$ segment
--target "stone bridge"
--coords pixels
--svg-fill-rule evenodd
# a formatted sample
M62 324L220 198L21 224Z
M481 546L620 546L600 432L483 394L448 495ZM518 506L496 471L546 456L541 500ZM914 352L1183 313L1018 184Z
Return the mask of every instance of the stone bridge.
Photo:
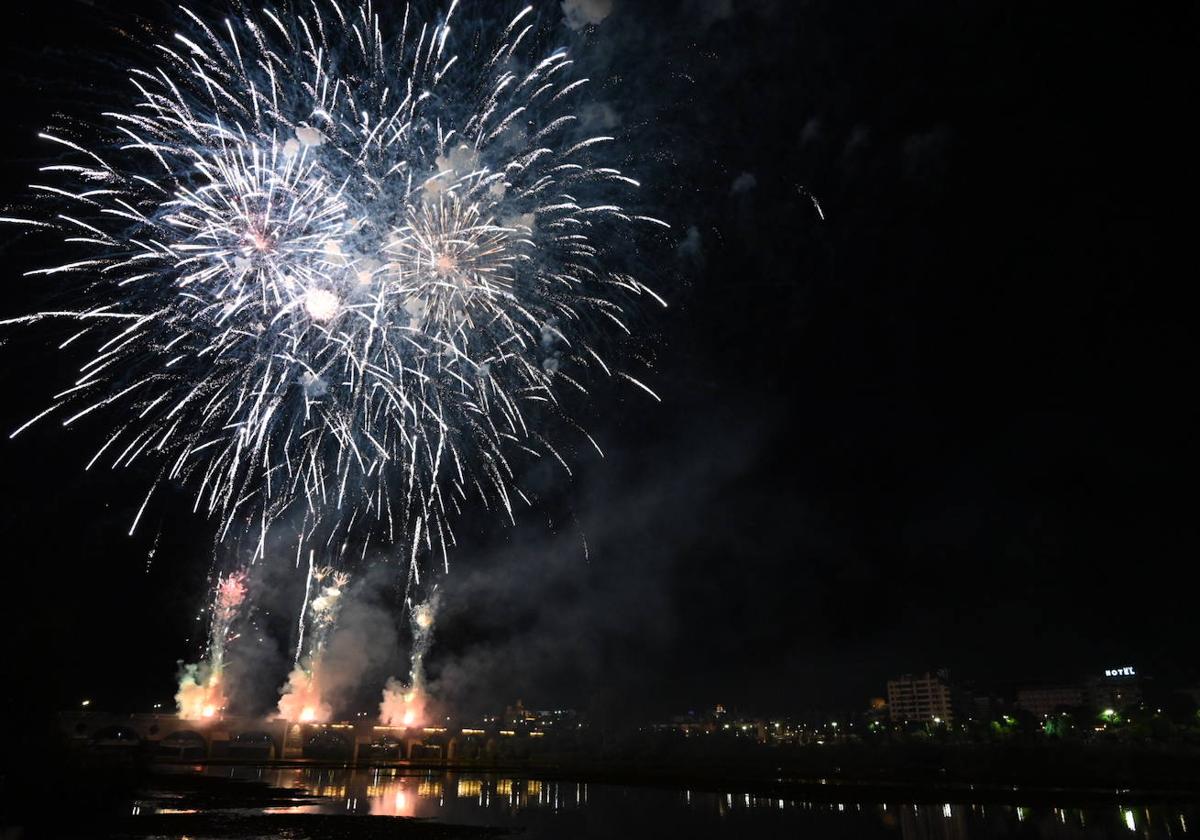
M166 760L244 759L248 760L309 759L356 763L380 763L415 760L448 760L481 757L495 750L495 738L481 730L454 730L443 727L410 728L381 726L368 723L290 723L280 719L228 716L189 720L170 714L117 714L84 710L59 715L59 731L74 749L139 752Z

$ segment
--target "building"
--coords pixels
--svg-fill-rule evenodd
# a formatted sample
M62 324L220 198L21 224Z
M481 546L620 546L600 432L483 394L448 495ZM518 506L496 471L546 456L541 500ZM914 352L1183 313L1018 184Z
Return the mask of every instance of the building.
M526 729L542 731L553 729L559 730L580 728L579 715L574 709L537 710L526 708L520 698L514 705L507 706L501 719L507 729ZM489 719L485 718L483 722L488 723ZM494 718L489 722L495 722Z
M1017 690L1017 707L1040 717L1050 716L1065 708L1075 708L1085 705L1085 691L1081 686L1055 685L1054 686L1024 687Z
M502 722L506 727L511 728L518 726L530 726L536 724L538 717L538 712L524 707L522 699L517 699L514 705L506 707L502 718Z
M920 675L904 675L887 682L887 703L891 720L895 722L940 722L951 723L955 720L953 691L950 684L948 671L941 670L935 673L927 673Z
M1142 679L1133 666L1123 666L1104 670L1104 676L1097 676L1087 680L1086 699L1088 705L1097 712L1112 710L1119 712L1129 706L1142 703Z

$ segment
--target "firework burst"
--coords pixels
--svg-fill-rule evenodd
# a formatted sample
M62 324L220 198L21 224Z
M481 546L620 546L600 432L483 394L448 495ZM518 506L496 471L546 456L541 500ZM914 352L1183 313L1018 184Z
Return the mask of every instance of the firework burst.
M159 470L133 525L159 482L176 480L194 489L196 507L219 520L220 534L257 532L260 555L270 523L297 509L307 522L408 546L410 577L418 574L420 552L441 553L454 541L449 521L471 495L513 514L517 452L567 462L539 431L538 415L560 410L563 389L585 392L588 373L619 376L653 394L644 384L603 360L602 335L630 332L630 311L655 293L620 267L640 236L665 224L625 208L638 183L603 161L614 138L589 135L576 113L587 90L565 49L540 50L536 10L528 6L488 37L456 38L457 0L434 21L422 22L406 8L389 30L368 2L346 8L331 0L241 13L217 22L182 8L181 29L154 49L158 63L131 71L133 106L108 114L96 136L46 133L65 159L42 169L49 183L34 186L48 201L6 221L60 236L71 257L31 273L72 281L77 307L10 319L9 325L57 317L80 322L70 341L95 341L95 353L34 421L53 416L66 427L99 412L112 424L88 466L154 462Z

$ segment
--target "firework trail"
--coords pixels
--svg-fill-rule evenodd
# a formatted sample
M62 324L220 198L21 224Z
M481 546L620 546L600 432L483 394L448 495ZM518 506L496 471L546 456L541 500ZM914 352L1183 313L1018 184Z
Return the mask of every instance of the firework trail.
M515 456L568 460L540 431L547 417L559 417L599 448L565 412L564 394L586 391L589 376L619 377L656 399L649 387L603 358L604 336L630 334L634 309L645 299L663 300L622 267L643 238L666 224L629 208L639 183L606 162L615 138L588 134L577 112L586 104L587 79L575 78L566 49L541 50L537 11L527 6L489 36L459 37L456 0L436 20L422 21L408 8L386 27L371 5L318 0L208 20L182 6L179 31L154 47L155 63L129 71L134 94L130 107L106 113L97 133L50 131L42 136L63 155L32 188L45 201L2 220L57 239L63 262L30 272L66 283L77 305L3 321L11 326L55 319L78 322L65 345L92 341L95 353L43 411L12 433L50 417L69 427L95 414L110 424L87 468L153 462L157 473L132 524L131 533L161 481L181 482L194 490L196 508L218 520L218 535L256 534L258 560L271 522L301 510L304 533L357 534L395 545L417 584L425 556L447 559L453 514L472 496L508 515L525 496L515 482Z
M329 566L310 570L306 596L314 586L318 595L305 603L302 612L301 646L286 685L282 688L278 708L279 716L293 722L325 722L332 717L332 708L322 697L321 669L323 656L330 636L335 626L349 579L348 574L333 571Z
M407 685L394 678L389 678L383 691L383 697L380 707L380 723L384 725L410 727L423 725L426 721L426 711L430 700L425 684L424 659L432 642L432 636L440 595L436 593L426 602L413 606L410 612L410 622L413 639L409 680Z
M211 637L211 660L217 670L223 669L226 645L238 637L230 635L232 623L246 599L246 586L247 572L238 571L220 580L217 586L213 610L213 627Z
M186 719L211 718L219 714L227 705L224 682L224 670L226 646L238 637L232 633L232 627L246 598L246 571L238 571L218 580L211 610L210 631L207 655L204 662L184 666L175 698L179 717Z

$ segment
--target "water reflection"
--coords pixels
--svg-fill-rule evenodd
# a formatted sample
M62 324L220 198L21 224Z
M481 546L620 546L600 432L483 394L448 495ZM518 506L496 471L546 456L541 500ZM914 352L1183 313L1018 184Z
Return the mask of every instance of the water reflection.
M315 814L350 814L413 817L473 825L516 825L530 829L529 837L552 836L559 830L578 837L609 836L615 828L629 837L657 826L676 826L686 837L729 836L790 837L809 833L914 840L988 840L1017 834L1051 840L1090 840L1094 838L1178 838L1188 836L1194 807L1110 805L1087 809L950 803L924 804L809 801L733 791L667 790L544 779L514 774L419 771L408 768L342 769L226 767L195 767L192 773L260 783L285 793L283 800L257 809L260 813ZM134 811L180 812L161 800L136 802Z

